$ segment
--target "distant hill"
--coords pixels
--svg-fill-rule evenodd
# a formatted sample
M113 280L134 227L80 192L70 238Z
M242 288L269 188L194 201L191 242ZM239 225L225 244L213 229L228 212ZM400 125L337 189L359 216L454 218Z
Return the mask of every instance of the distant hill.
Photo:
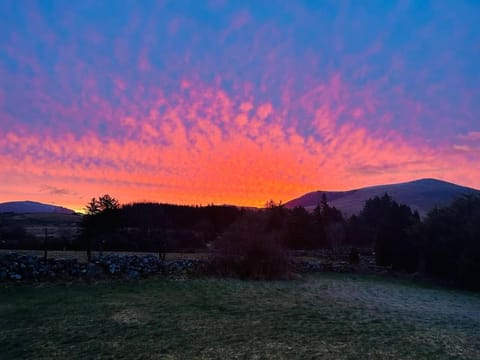
M317 206L321 199L323 193L325 193L330 205L334 206L343 212L347 216L358 213L362 210L366 200L377 196L381 196L387 193L396 201L401 204L405 204L418 211L422 217L427 214L433 207L438 206L446 205L456 198L464 194L480 194L479 190L474 189L435 179L422 179L403 183L367 187L346 191L317 191L306 194L300 197L287 202L285 205L288 209L297 206L301 206L310 210Z
M68 214L74 214L74 211L66 208L54 205L45 204L37 202L29 201L15 201L13 202L8 202L0 203L0 213L12 212L13 213L45 213Z

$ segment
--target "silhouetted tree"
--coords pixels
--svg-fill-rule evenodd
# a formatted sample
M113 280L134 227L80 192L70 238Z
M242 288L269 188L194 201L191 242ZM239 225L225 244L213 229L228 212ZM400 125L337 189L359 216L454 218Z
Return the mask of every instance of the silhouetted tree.
M116 210L120 208L118 200L114 198L107 194L105 194L97 199L93 197L90 202L86 206L88 215L95 215L107 211L112 210Z
M286 244L289 248L298 249L310 249L315 247L315 239L312 232L312 221L311 216L305 208L298 206L291 210L288 215L287 224Z
M334 248L343 242L346 234L345 223L342 213L337 208L330 206L325 193L323 193L320 203L313 209L313 225L317 240L317 247L324 248Z
M367 226L365 222L360 216L354 214L347 220L346 242L347 244L359 247L362 246L366 246L373 245L373 239L369 235Z
M480 196L465 196L458 199L448 206L433 209L427 216L423 224L414 234L421 247L421 252L425 273L456 281L463 286L475 290L480 290Z
M88 261L91 261L91 253L94 239L100 242L100 249L102 252L107 235L112 233L120 224L119 201L107 194L97 198L92 198L90 202L86 205L87 213L83 219L83 234L85 242Z
M328 243L327 236L326 221L323 216L322 206L319 204L313 209L311 224L312 222L312 236L314 239L314 246L312 247L319 248L328 248L330 244Z
M364 223L367 236L372 240L375 245L376 264L383 266L388 266L392 265L394 268L413 271L417 268L417 248L413 242L409 240L408 233L409 229L420 221L418 213L414 212L406 205L400 205L393 200L387 193L381 197L377 197L367 200L364 207L359 217Z
M267 215L265 227L268 232L275 230L281 230L285 225L287 210L281 202L275 203L272 199L266 203L265 211Z

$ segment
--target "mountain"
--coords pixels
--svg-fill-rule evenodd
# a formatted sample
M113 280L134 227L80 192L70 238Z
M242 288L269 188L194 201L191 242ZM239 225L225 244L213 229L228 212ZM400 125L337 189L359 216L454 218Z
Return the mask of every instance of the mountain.
M8 202L0 203L0 213L10 212L17 213L46 213L69 214L74 214L74 211L66 208L54 205L45 204L37 202L29 201L15 201L13 202Z
M401 204L405 204L418 211L421 216L425 216L433 207L438 206L446 205L456 198L464 194L480 194L479 190L474 189L435 179L422 179L409 182L395 184L372 186L346 191L317 191L309 193L287 202L285 205L288 209L297 206L301 206L311 210L321 201L322 194L326 194L327 199L330 205L334 206L343 212L347 216L358 213L362 210L366 200L377 196L381 196L387 193L396 201Z

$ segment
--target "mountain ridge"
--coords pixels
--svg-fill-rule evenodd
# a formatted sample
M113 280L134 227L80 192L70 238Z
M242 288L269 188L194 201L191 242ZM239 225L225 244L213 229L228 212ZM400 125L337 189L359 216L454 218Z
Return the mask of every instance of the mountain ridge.
M359 213L362 209L366 200L376 196L381 196L387 193L398 203L410 206L413 210L417 210L421 216L425 216L430 210L436 206L440 206L447 205L456 198L464 194L480 194L480 190L460 185L437 179L429 178L425 178L407 182L377 185L370 186L343 191L324 191L320 190L307 193L285 203L286 208L292 208L296 206L301 206L311 210L319 203L323 194L325 194L331 206L335 206L347 216Z
M25 201L16 201L6 202L0 203L0 213L4 213L8 212L15 213L47 213L68 214L72 214L76 213L73 210L60 206L48 204L32 201L27 200Z

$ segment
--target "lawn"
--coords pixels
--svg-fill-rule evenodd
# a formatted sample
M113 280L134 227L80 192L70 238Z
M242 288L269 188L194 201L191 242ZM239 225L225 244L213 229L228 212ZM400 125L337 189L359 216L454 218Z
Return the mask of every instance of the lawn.
M309 359L313 358L340 359L384 359L445 358L480 359L480 296L476 294L419 285L400 280L369 276L322 274L291 281L267 282L249 282L215 279L171 279L163 278L128 282L64 285L57 284L4 286L0 287L0 359L7 359L207 359L252 358Z

